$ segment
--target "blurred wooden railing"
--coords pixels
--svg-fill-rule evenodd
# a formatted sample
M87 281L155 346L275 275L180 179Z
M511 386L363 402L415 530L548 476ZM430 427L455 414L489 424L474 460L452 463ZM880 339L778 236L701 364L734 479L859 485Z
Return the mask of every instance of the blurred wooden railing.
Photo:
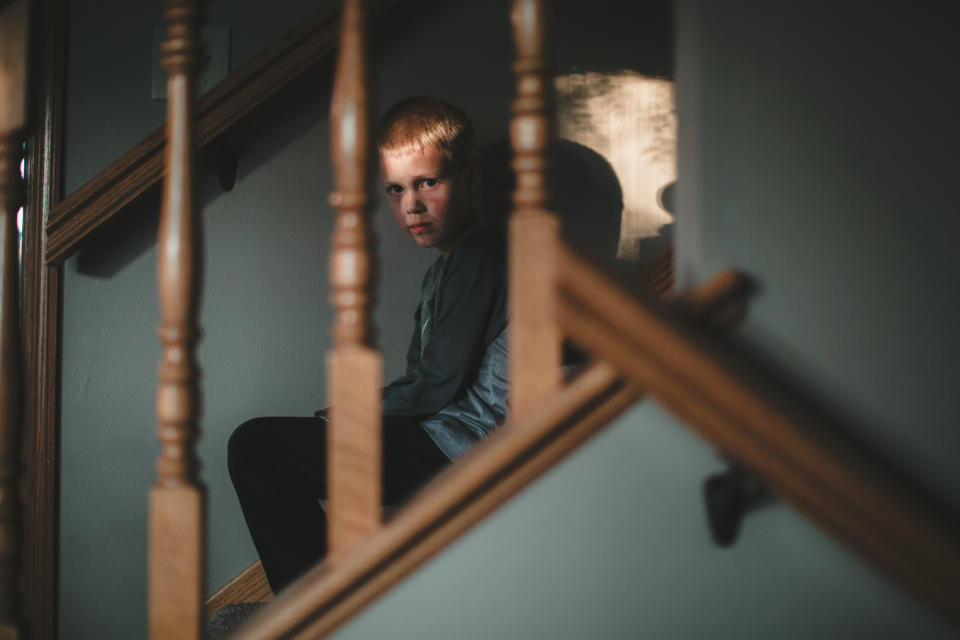
M956 624L960 622L960 525L946 510L912 488L862 448L843 439L851 430L829 419L788 386L745 355L650 301L628 296L595 268L565 249L558 263L559 307L557 317L566 335L609 364L720 450L754 471L783 499L865 559L875 565L942 612ZM694 306L710 308L694 296Z

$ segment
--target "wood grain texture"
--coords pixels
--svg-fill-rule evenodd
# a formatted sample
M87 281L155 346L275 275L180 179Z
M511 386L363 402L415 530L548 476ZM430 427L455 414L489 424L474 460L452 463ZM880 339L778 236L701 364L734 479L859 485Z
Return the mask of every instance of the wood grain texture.
M381 519L381 418L382 357L369 346L372 338L373 274L375 259L369 217L368 177L369 141L369 88L367 67L366 8L363 0L344 0L340 42L330 117L335 190L329 201L338 210L332 242L330 277L335 318L333 333L334 346L327 360L327 398L330 405L328 432L328 556L337 560L379 527Z
M207 145L334 50L337 41L340 12L338 2L323 2L318 10L201 98L197 106L196 141L198 148ZM108 167L57 205L47 220L48 243L46 259L49 264L60 264L79 248L85 239L161 179L164 171L165 130L161 128L154 132ZM373 0L371 12L376 16L384 12L400 0Z
M266 602L273 599L273 594L271 590L261 563L257 561L248 567L209 597L204 606L204 617L208 618L222 608L231 604L257 602Z
M624 295L595 269L573 255L561 259L561 323L568 334L598 357L606 359L636 384L727 455L732 456L757 473L779 495L828 532L940 610L954 623L960 623L960 529L955 518L914 489L859 447L838 437L846 431L743 355L661 312L653 304Z
M500 430L473 448L458 463L442 473L386 525L339 562L318 566L282 593L235 636L239 639L292 638L319 638L329 634L572 451L637 400L636 391L619 383L616 371L604 365L595 365L516 425Z
M381 417L382 358L376 350L363 347L343 347L335 350L328 359L328 397L332 400L329 412L328 439L328 502L327 506L329 557L335 560L354 548L381 525L381 476L382 470Z
M148 541L148 562L149 574L148 597L149 637L154 640L167 639L202 640L204 620L203 614L205 494L194 486L155 487L151 492L149 508L151 520Z
M23 512L20 487L20 447L23 430L23 374L19 302L19 243L16 217L24 198L19 166L23 153L23 133L26 123L28 38L28 0L18 0L0 8L0 638L12 640L23 637L20 589Z
M200 62L201 44L199 40L201 13L197 0L167 0L166 8L167 37L162 46L164 68L168 76L167 166L158 239L158 286L161 316L159 334L163 347L157 394L158 437L162 448L157 462L157 478L150 495L149 552L149 636L154 639L201 639L205 556L205 492L199 481L196 447L200 398L195 348L199 332L197 319L201 284L200 270L202 239L200 218L195 209L193 178L193 109L196 73Z
M554 277L560 229L556 216L547 210L547 149L553 137L552 101L552 81L546 64L547 20L545 0L515 0L511 14L517 53L515 68L517 93L510 128L516 186L513 198L514 208L509 227L509 287L511 370L510 408L512 414L522 418L557 389L561 382L562 339L555 317L555 292Z
M32 427L24 433L23 452L24 534L23 557L23 620L33 640L52 640L56 637L57 611L59 496L58 466L59 454L59 395L58 390L61 323L62 267L46 265L44 222L53 205L62 195L62 156L66 31L66 0L34 0L31 21L33 27L31 73L36 110L31 113L33 124L27 143L27 194L22 245L22 301L26 372L24 422Z

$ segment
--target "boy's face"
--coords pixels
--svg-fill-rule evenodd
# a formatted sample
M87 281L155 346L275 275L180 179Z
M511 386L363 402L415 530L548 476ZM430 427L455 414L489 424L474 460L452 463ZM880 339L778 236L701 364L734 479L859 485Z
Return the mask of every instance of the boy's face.
M449 163L435 147L425 147L422 151L417 149L397 152L385 151L380 152L380 172L390 209L397 223L420 247L436 247L446 256L455 245L461 240L473 221L469 184L465 176L448 168Z

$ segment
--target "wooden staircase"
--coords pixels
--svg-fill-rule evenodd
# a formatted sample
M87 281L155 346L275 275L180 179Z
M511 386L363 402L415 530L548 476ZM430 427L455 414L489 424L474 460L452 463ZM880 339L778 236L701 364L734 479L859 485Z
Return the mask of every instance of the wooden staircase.
M571 252L560 239L558 222L546 207L545 151L551 132L545 0L516 0L513 17L517 40L517 96L512 127L517 187L511 230L511 297L514 365L511 421L443 475L386 525L381 525L376 490L349 504L331 495L333 556L282 594L238 634L241 638L317 637L331 632L599 430L643 395L666 407L719 449L751 468L783 498L862 557L875 564L957 624L960 618L960 538L956 521L868 455L837 436L844 428L810 408L803 398L703 327L738 316L740 280L726 273L705 288L669 302L627 296L611 279ZM334 414L334 430L348 424L332 457L340 485L378 487L377 466L379 356L368 344L369 246L365 235L366 107L362 2L346 0L343 14L326 9L299 28L247 71L265 79L259 88L232 78L197 108L191 90L196 65L198 12L192 0L168 0L169 39L164 52L171 98L167 133L155 135L47 215L43 260L25 268L42 270L61 261L93 231L165 173L159 266L164 350L158 393L160 451L157 482L151 494L151 637L202 637L204 495L196 476L196 384L193 350L198 329L195 302L201 285L195 263L202 236L192 202L191 151L229 126L328 48L317 36L342 20L342 40L335 101L338 223L332 282L344 295L328 394L334 406L348 406L342 398L367 397L352 414ZM15 487L22 407L13 219L19 199L18 167L25 124L27 1L0 2L0 228L6 230L3 243L0 462L0 596L0 637L22 636L17 591L21 518ZM595 363L567 385L560 377L560 346L567 337L590 350ZM670 281L661 261L657 286ZM374 13L392 4L379 2Z

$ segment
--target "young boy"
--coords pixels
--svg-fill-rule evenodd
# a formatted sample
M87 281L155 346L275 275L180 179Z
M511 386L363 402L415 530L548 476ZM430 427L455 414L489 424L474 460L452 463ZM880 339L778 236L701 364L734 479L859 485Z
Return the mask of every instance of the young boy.
M435 247L441 255L425 274L408 352L406 373L383 390L383 496L385 504L397 505L424 484L443 467L502 422L507 412L506 277L502 242L482 227L476 201L478 178L477 153L470 122L461 109L433 97L413 97L396 104L383 118L378 129L380 172L389 207L397 224L419 247ZM320 501L326 498L326 412L319 412L315 418L259 418L240 425L229 441L228 466L244 515L273 592L277 592L319 561L326 553L326 520Z

